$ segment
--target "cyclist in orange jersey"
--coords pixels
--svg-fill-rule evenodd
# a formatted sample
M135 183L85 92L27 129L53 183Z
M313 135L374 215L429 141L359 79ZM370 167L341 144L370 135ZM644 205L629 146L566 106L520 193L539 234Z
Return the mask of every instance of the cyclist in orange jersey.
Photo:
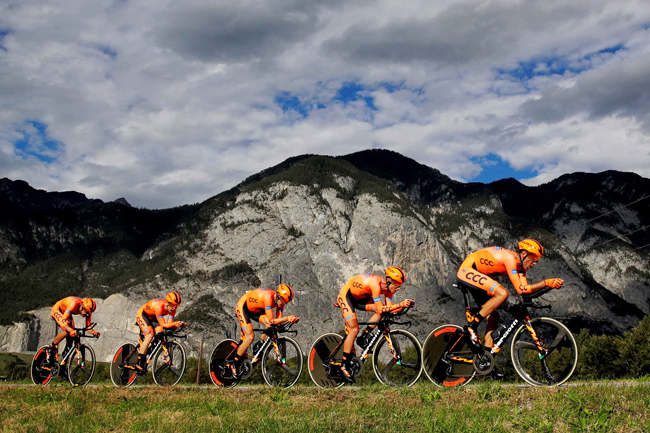
M51 344L48 353L48 360L52 352L58 356L58 345L65 337L74 337L77 333L75 329L74 321L72 316L77 313L86 319L86 327L90 325L91 321L91 317L96 308L96 304L94 300L90 298L83 299L75 296L70 296L60 300L54 304L51 310L51 318L63 330L57 334ZM88 331L94 336L99 337L100 333L92 329Z
M495 310L509 297L509 291L491 277L501 274L507 274L513 286L518 294L531 294L545 287L560 288L565 282L559 278L549 278L533 284L528 283L526 272L535 266L544 253L544 249L539 242L533 239L525 239L517 243L518 252L496 246L485 248L474 252L468 255L459 268L457 275L459 282L468 288L476 301L481 307L479 313L466 312L468 323L466 330L470 335L473 344L481 344L477 331L477 327L483 320L487 319L486 331L484 339L484 346L492 348L494 343L491 335L498 325L499 315Z
M293 299L294 291L290 285L286 284L279 284L276 291L266 288L259 288L246 292L240 299L237 304L235 311L241 330L241 337L242 341L237 350L232 364L230 366L234 377L237 377L242 363L246 357L246 351L254 339L254 333L251 321L255 320L267 327L288 322L295 323L299 321L298 317L293 315L283 316L283 308ZM277 309L274 318L273 308Z
M416 302L411 299L406 299L397 304L392 304L392 297L401 287L405 280L405 272L397 266L390 266L385 271L385 276L370 274L362 274L352 277L343 287L338 294L337 303L340 308L345 325L346 337L343 344L343 361L341 368L344 378L349 382L354 382L351 372L351 362L353 358L354 343L359 331L358 321L355 309L374 312L368 322L378 322L382 313L397 311L403 308L408 308ZM357 343L362 347L366 344L370 332L377 325L369 325L357 339ZM380 299L383 294L385 300Z
M164 299L153 299L149 301L140 308L136 315L136 322L140 329L144 337L140 342L138 350L138 361L135 367L139 370L145 370L146 366L146 352L155 334L161 332L165 329L182 327L186 325L184 321L174 321L177 307L181 302L181 295L176 290L168 293Z

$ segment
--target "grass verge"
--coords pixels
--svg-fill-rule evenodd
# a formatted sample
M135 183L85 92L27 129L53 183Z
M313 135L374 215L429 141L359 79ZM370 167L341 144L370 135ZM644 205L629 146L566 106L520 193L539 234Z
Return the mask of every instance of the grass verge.
M0 432L47 432L51 431L124 432L172 431L194 433L219 431L228 432L387 432L537 432L650 432L650 396L647 383L638 382L628 387L605 383L554 389L508 387L487 383L472 388L444 390L429 384L419 384L409 389L389 388L377 385L335 390L323 390L308 386L297 386L288 390L275 389L263 386L227 390L215 388L188 387L167 389L151 387L124 389L102 386L75 390L68 386L34 387L0 386L0 413L3 420Z

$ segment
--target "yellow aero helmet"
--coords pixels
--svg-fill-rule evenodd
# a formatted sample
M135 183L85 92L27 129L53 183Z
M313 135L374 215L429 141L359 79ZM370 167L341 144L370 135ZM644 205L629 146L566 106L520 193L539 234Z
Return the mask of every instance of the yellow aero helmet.
M544 249L542 245L537 241L533 239L524 239L518 243L518 247L520 251L526 251L534 255L538 258L542 257L544 253Z
M89 298L85 298L82 302L82 305L85 310L91 312L91 313L95 311L96 307L96 303L93 299Z
M294 294L294 292L291 286L287 284L280 284L277 288L277 293L280 298L286 303L290 302L293 298Z
M166 300L171 304L175 305L179 305L180 304L182 299L180 293L176 291L171 291L173 292L169 292L166 296Z
M396 286L399 286L403 284L405 280L405 275L404 271L400 268L396 266L389 266L385 271L386 276L390 278Z

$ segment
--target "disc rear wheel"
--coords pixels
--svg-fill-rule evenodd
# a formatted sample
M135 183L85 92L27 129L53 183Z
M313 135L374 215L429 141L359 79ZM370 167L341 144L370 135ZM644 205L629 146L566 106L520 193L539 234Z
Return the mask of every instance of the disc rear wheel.
M324 388L337 388L343 385L345 381L338 366L332 365L328 362L330 360L340 364L342 361L342 355L343 351L342 346L343 336L333 333L328 333L319 337L313 344L309 352L308 359L308 372L313 382L318 386Z
M433 383L439 386L450 387L465 385L471 381L476 373L472 363L473 354L469 344L463 336L463 329L458 325L447 324L434 329L427 337L423 346L423 368L426 375Z
M226 364L233 359L238 346L237 342L231 339L227 339L222 341L213 349L210 360L209 369L209 374L214 385L227 388L234 387L239 381L239 379L234 378L231 370Z
M135 345L129 343L125 343L117 348L113 357L110 367L110 377L114 385L119 387L132 385L135 382L137 375L135 368L136 362L137 364L138 354Z
M31 377L34 384L39 385L47 385L55 375L56 366L54 361L50 363L47 362L47 350L49 350L49 346L43 346L36 352L31 365ZM53 352L52 356L54 356Z

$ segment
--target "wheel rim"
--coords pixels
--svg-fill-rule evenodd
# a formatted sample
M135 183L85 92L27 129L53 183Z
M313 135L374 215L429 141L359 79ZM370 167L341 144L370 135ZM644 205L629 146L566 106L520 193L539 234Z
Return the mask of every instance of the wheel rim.
M433 330L427 337L423 346L423 369L427 377L434 383L439 386L450 387L465 385L471 381L475 374L475 370L471 364L447 361L442 359L445 352L449 350L463 332L460 326L447 324L449 325L443 325ZM465 354L471 359L472 355L468 342L461 341L454 349L454 351Z
M542 356L530 334L524 326L520 327L513 338L511 345L511 354L513 365L520 377L528 383L538 386L555 386L563 383L570 378L577 364L577 346L574 338L570 331L562 324L554 319L546 318L538 318L531 321L532 326L538 337L549 351L546 356Z
M179 382L184 374L185 366L185 354L181 345L175 342L169 342L160 348L154 358L152 374L155 382L159 385L164 386L172 386Z
M376 375L379 381L384 384L394 386L412 386L418 379L421 373L422 365L422 352L419 343L415 337L407 331L401 330L396 330L390 333L390 344L384 336L379 340L373 352L373 367ZM391 351L391 343L393 347Z
M262 360L262 369L263 377L268 385L288 388L298 381L302 370L303 358L302 353L297 343L291 339L284 337L280 337L277 341L277 353L275 346L271 343L265 350Z
M110 374L112 382L116 386L130 386L135 380L137 376L135 370L123 367L126 365L134 365L137 361L137 352L134 345L129 343L127 343L117 348L117 349L113 357L110 368Z
M225 363L228 358L232 356L237 347L237 343L233 340L229 339L221 342L214 348L211 355L209 367L209 375L214 385L222 387L230 387L235 386L238 382L238 380L234 379L230 371L226 371Z
M344 381L338 372L331 370L324 362L329 355L343 339L341 335L332 333L328 333L321 336L315 341L310 350L308 357L308 372L313 382L318 386L324 388L335 388L343 385ZM339 363L342 359L342 349L341 347L335 357Z
M95 369L96 361L94 352L90 346L81 345L78 352L73 348L74 352L68 362L68 377L71 384L75 386L84 386L92 379Z

